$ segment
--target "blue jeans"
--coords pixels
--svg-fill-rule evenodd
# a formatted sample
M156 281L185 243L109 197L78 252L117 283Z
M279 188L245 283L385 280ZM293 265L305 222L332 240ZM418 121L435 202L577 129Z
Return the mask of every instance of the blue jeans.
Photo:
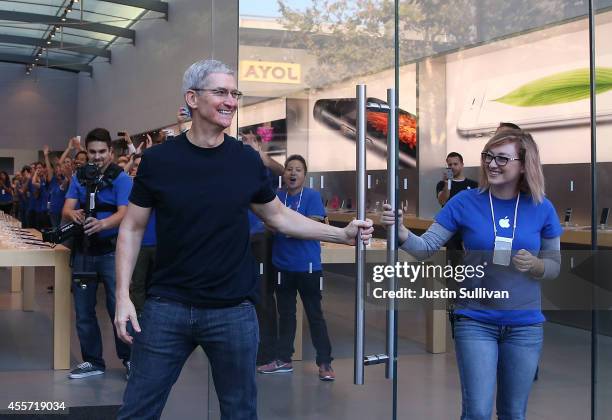
M247 301L236 306L225 308L199 308L155 297L148 297L140 320L141 332L136 334L132 350L132 370L124 396L123 403L117 419L159 419L164 406L173 385L176 381L186 360L198 345L202 346L209 360L214 384L219 400L222 420L256 420L256 359L259 336L257 318L253 304Z
M75 304L76 318L76 328L79 339L83 361L88 362L104 370L105 366L103 355L102 339L95 308L96 308L98 283L97 281L86 282L86 288L80 287L78 283L72 282L72 290ZM98 279L104 283L107 311L112 323L114 322L115 310L115 254L111 253L98 256L86 256L77 252L74 259L73 272L94 272L98 274ZM130 360L130 349L129 345L121 341L117 336L115 328L113 328L117 356L124 362Z
M455 323L454 329L456 354L462 389L462 409L461 420L491 420L495 390L497 384L497 415L499 420L524 420L526 416L527 402L540 357L543 341L543 324L536 324L524 326L500 326L481 322L461 316Z

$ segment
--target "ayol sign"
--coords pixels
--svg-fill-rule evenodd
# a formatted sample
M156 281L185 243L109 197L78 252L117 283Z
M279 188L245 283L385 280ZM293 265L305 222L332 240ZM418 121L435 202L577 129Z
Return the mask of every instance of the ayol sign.
M255 61L245 60L240 62L240 81L246 81L276 83L301 84L301 65L296 63L275 62Z

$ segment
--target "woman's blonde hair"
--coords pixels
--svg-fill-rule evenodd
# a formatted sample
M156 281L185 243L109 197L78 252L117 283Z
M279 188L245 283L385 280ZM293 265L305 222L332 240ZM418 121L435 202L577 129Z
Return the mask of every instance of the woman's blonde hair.
M545 185L541 162L537 145L530 134L522 130L512 129L507 129L495 135L488 141L483 150L483 153L490 151L494 147L505 144L518 144L519 156L522 162L524 170L519 181L519 190L531 195L534 202L539 203L543 201L545 194ZM486 172L487 164L481 159L479 182L480 192L488 190L490 186Z

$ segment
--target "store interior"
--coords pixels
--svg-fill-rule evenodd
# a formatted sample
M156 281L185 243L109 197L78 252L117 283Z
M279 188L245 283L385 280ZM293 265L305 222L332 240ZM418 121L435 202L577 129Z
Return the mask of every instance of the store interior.
M466 177L478 179L480 152L501 121L513 122L533 134L542 158L547 194L563 224L561 276L543 287L543 308L546 316L544 349L528 407L528 419L612 419L612 286L609 279L584 280L573 270L595 250L606 258L612 250L612 219L607 220L612 195L612 1L593 1L594 38L590 40L588 1L451 1L427 2L349 1L314 2L297 0L263 2L168 0L166 12L126 8L120 25L136 32L130 43L119 36L89 40L89 46L103 42L113 56L89 56L86 68L37 65L31 68L7 58L12 50L10 39L0 37L0 82L3 110L0 120L0 169L14 175L24 165L41 158L44 144L59 156L70 138L104 126L114 135L114 152L120 154L128 148L118 133L127 130L136 145L151 136L180 134L176 110L185 104L180 93L183 71L194 61L212 56L237 68L238 87L244 94L229 134L258 133L269 156L283 165L288 155L301 154L308 163L307 185L320 193L331 224L340 226L356 216L356 84L368 86L366 212L376 222L387 199L387 113L374 110L387 105L387 88L398 91L399 133L398 201L405 214L405 222L415 233L423 233L440 208L434 191L444 172L446 154L458 151L464 158ZM444 308L418 304L399 311L397 400L383 365L367 367L365 385L353 385L355 263L324 263L323 307L332 341L337 381L323 384L316 377L315 356L305 316L301 316L293 375L257 376L260 419L391 418L394 405L399 418L434 419L459 418L461 394L453 343ZM78 384L66 379L66 370L53 370L53 332L54 296L46 291L54 279L51 267L37 267L33 311L22 311L22 293L11 284L11 268L0 268L0 336L0 401L60 399L72 407L100 407L100 413L113 413L121 403L125 382L120 361L112 354L112 324L103 311L103 292L99 293L98 310L109 374ZM162 418L221 418L205 354L199 348L189 359L173 389ZM366 307L366 350L372 354L385 351L386 311L371 301ZM70 334L70 365L79 360L79 344L74 327ZM592 114L589 79L593 57L597 86ZM78 42L78 30L70 27L65 42ZM59 46L50 59L67 62ZM385 240L387 232L377 225L376 236ZM98 10L108 17L119 10ZM0 35L10 23L8 18L0 27ZM182 174L168 174L179 182Z

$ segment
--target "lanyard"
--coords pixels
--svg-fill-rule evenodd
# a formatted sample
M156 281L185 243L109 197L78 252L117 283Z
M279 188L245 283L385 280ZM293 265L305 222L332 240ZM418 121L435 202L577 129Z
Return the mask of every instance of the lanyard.
M298 205L295 211L298 212L301 204L302 195L303 191L303 186L300 192L298 203ZM284 205L287 206L287 200L289 193L287 190L284 202Z
M516 226L517 226L517 215L518 207L520 199L520 192L518 193L516 202L514 216L513 225L512 240L514 239ZM497 237L497 231L494 212L492 201L492 197L489 189L489 197L491 213L495 237Z

